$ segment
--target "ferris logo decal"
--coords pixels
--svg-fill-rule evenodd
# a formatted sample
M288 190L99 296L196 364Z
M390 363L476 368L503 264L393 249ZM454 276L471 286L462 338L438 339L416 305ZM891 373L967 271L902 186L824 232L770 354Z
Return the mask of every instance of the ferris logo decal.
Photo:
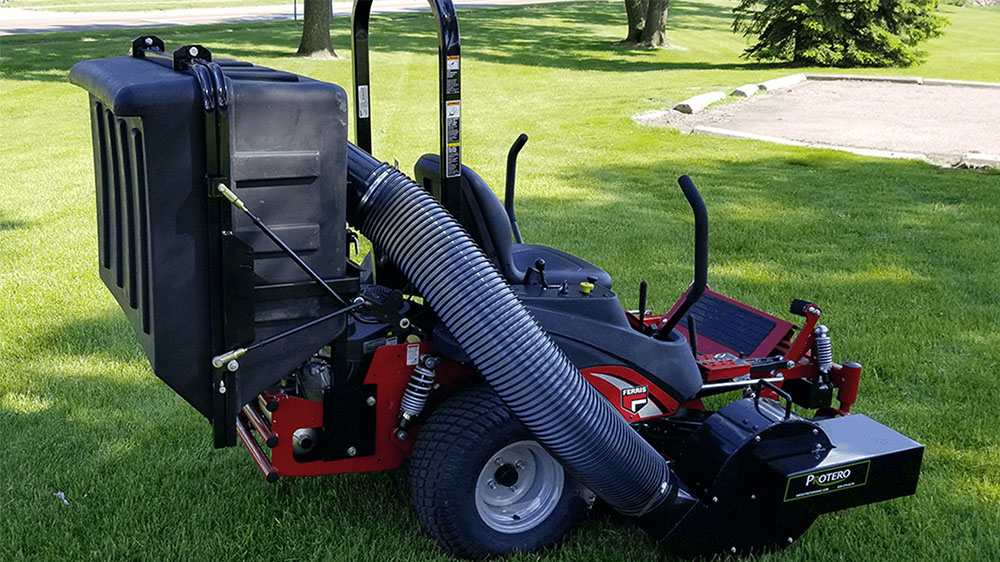
M832 492L844 491L850 488L859 487L866 484L870 465L870 460L834 468L791 477L788 481L786 488L785 501L792 501Z
M622 389L621 394L621 402L623 409L637 414L648 402L648 386L637 386L628 388Z

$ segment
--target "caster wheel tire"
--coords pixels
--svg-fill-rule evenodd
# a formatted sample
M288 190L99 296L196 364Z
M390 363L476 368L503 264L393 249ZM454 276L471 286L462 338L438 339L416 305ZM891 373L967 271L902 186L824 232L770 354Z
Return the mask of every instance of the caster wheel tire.
M451 554L468 558L481 558L542 549L562 543L576 530L588 508L579 486L554 458L541 447L503 404L493 390L487 387L475 387L449 398L431 416L418 435L410 465L410 488L412 500L423 529Z

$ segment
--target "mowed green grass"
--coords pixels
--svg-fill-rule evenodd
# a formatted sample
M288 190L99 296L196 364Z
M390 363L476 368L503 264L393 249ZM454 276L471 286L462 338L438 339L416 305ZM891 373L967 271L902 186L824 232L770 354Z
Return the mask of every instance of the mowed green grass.
M80 11L84 12L101 11L165 10L179 9L253 6L270 5L286 5L291 8L293 0L180 0L175 2L156 0L145 2L137 2L130 0L9 0L3 7L38 9L58 11ZM302 13L302 0L298 0L299 13ZM347 0L333 0L340 2Z
M692 221L675 179L686 172L699 184L711 214L711 284L714 289L785 317L792 297L820 303L832 332L836 358L866 364L857 410L927 444L922 478L917 496L824 516L790 549L757 559L808 562L855 560L995 560L1000 550L1000 433L998 365L1000 361L1000 174L751 142L695 136L635 125L628 117L711 88L735 86L793 72L782 66L749 64L738 57L745 42L728 30L730 3L678 0L671 8L670 39L686 50L632 51L608 47L623 34L621 2L590 2L539 7L462 11L464 159L499 190L507 146L522 131L531 136L519 163L518 214L526 240L567 249L611 271L624 304L635 307L638 281L649 280L652 308L667 309L691 279ZM200 417L151 373L129 326L97 277L94 190L86 93L66 83L67 71L76 60L124 53L134 30L3 38L0 90L0 341L0 558L7 560L443 560L449 558L419 531L416 519L389 472L264 482L243 449L212 450L210 429ZM409 169L420 154L436 150L436 38L429 14L375 17L372 91L376 155ZM337 19L334 40L342 60L330 62L293 58L301 27L291 22L155 30L170 46L198 42L217 53L350 86L347 20ZM952 25L928 46L932 57L920 68L869 71L1000 82L1000 10L948 7ZM597 514L565 548L513 560L613 560L657 558L658 550L644 535L609 515ZM53 496L64 491L69 506Z

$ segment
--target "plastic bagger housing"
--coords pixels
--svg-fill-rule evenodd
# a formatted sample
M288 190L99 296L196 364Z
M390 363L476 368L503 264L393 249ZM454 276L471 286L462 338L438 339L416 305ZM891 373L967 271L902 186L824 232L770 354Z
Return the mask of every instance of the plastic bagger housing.
M70 80L89 92L96 180L100 276L128 317L156 374L200 412L209 416L213 406L211 357L234 346L250 343L335 310L337 305L247 219L212 196L206 136L206 100L192 71L175 71L155 61L126 56L80 62L71 69ZM219 60L228 90L228 181L235 192L326 280L345 277L345 202L347 114L346 94L339 86L244 63ZM344 331L345 319L340 316L240 358L236 397L244 404ZM221 271L229 272L222 285L211 277Z

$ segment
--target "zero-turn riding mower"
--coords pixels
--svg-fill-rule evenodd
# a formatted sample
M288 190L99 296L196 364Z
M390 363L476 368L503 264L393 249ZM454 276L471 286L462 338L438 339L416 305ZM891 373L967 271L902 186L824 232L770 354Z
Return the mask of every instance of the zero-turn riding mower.
M356 0L352 19L355 143L348 142L348 95L336 85L242 62L216 58L202 45L184 45L170 52L156 36L137 37L129 55L75 64L70 80L89 90L96 182L100 275L131 322L155 373L211 422L217 448L242 443L268 482L276 478L396 469L408 462L412 501L424 529L449 553L474 558L544 548L565 539L597 498L636 522L669 550L682 555L740 553L787 546L823 513L915 493L923 446L863 415L851 414L862 366L833 361L830 335L815 304L795 299L790 312L801 317L801 328L707 289L709 219L699 193L686 175L679 184L695 215L695 277L689 289L667 315L647 312L643 284L637 311L623 310L606 271L564 251L523 242L514 213L515 161L527 137L521 136L509 152L505 203L461 159L460 46L456 14L450 0L430 1L439 27L440 153L419 158L412 177L372 157L368 61L369 1ZM361 263L350 258L358 230L374 247ZM712 412L702 398L734 391L733 401Z

